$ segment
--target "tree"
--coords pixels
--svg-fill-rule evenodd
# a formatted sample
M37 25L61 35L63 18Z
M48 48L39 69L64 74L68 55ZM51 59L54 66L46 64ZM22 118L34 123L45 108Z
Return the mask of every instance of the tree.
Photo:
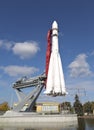
M94 110L94 101L91 102L92 108L92 113Z
M71 103L66 101L66 102L61 103L60 108L62 109L60 110L67 111L73 113Z
M83 107L81 103L77 94L75 96L75 101L73 105L74 109L75 109L75 113L79 116L82 116L83 114Z
M70 110L71 108L71 103L66 101L67 102L64 102L60 105L62 106L64 110Z
M89 114L92 113L93 113L94 107L94 102L91 102L90 101L86 102L83 106L84 112Z
M5 103L0 104L0 111L5 111L9 110L9 106L7 102L3 102Z

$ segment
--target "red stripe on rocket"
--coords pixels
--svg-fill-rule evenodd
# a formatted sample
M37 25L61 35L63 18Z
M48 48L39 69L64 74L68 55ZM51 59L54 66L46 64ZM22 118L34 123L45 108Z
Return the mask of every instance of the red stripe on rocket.
M46 57L46 77L48 74L49 64L51 52L51 49L52 45L51 40L52 30L49 30L47 34L47 44Z

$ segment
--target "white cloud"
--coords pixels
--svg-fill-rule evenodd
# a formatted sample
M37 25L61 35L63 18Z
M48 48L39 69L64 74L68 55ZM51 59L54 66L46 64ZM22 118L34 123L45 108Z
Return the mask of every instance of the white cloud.
M7 50L10 50L12 47L13 42L12 41L4 40L0 40L0 47L1 47Z
M1 68L4 72L4 73L8 74L10 76L20 76L18 75L22 76L27 75L31 75L38 71L38 68L32 67L22 66L18 66L14 65L16 66L10 65L12 66L2 67L4 66L0 67L0 70Z
M9 51L10 50L12 50L14 54L19 56L21 59L25 59L30 58L36 54L40 49L37 42L33 41L18 42L18 43L12 41L4 40L0 40L0 48L1 48L5 49Z
M87 56L84 54L79 54L73 62L69 64L68 68L70 69L70 76L73 77L79 77L77 76L83 77L91 75L93 73L90 71L90 67L87 61L86 60Z
M35 55L40 49L38 46L39 45L35 42L24 42L22 43L15 43L14 47L12 49L14 54L20 56L21 59L29 58Z

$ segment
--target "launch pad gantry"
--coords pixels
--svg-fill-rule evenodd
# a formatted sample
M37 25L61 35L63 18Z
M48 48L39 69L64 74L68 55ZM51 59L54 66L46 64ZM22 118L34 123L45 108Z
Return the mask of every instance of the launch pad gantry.
M45 74L42 74L42 75L32 78L28 78L28 79L25 77L24 77L21 79L17 81L13 84L13 88L15 89L19 102L18 101L17 107L16 105L13 109L13 111L20 112L22 111L27 112L31 112L36 100L37 100L38 97L41 91L42 90L45 83L46 78ZM25 95L22 90L22 89L27 88L29 87L35 87L29 94Z

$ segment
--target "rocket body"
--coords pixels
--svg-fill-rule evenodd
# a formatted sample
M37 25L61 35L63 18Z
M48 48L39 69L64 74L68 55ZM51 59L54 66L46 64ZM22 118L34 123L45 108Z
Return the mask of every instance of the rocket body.
M47 80L46 85L46 89L45 93L49 95L56 95L54 96L61 95L65 95L67 94L65 86L64 76L62 66L61 60L59 52L58 41L58 25L56 21L54 21L52 25L52 36L51 34L52 42L51 40L52 44L51 53L50 58L48 70Z

